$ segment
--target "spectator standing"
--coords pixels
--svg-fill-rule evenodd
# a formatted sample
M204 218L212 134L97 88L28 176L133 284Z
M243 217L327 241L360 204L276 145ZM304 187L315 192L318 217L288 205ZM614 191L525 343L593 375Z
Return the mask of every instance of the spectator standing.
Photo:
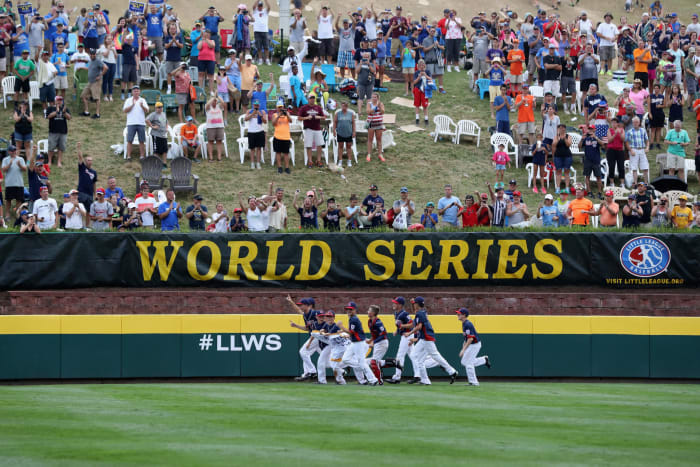
M564 98L563 101L563 109L566 114L576 114L576 104L575 100L577 96L575 74L577 67L577 62L576 57L572 57L570 47L567 46L565 50L564 55L561 59L562 68L561 73L560 91Z
M49 197L48 187L43 186L39 188L40 198L33 203L32 212L40 229L44 230L53 229L55 230L58 226L59 221L57 204L55 200L50 198Z
M225 62L226 75L228 79L228 90L230 95L233 100L233 112L237 113L240 111L241 97L241 64L239 59L237 58L235 49L229 49L229 56Z
M520 139L527 138L528 143L532 144L534 142L535 124L534 112L535 102L535 98L530 94L529 85L523 84L522 93L516 97L515 104L515 108L518 112L518 132Z
M335 26L338 31L339 41L339 45L337 57L337 65L340 70L341 80L345 78L345 70L347 67L350 71L352 78L355 79L355 65L353 57L354 51L354 43L356 31L355 28L355 17L352 17L352 25L350 19L344 18L342 22L342 29L339 25L340 18L339 15L336 19Z
M105 199L105 189L101 187L96 189L96 201L92 203L89 209L92 229L96 231L104 231L110 228L112 215L114 214L114 209L111 203Z
M11 144L7 148L7 154L2 161L2 171L4 176L5 188L5 201L7 204L7 213L15 212L24 201L24 182L22 172L27 172L27 166L24 160L20 157L17 148ZM15 200L15 209L12 208L12 201Z
M171 189L166 190L166 202L161 203L158 207L158 215L161 221L161 231L169 231L180 230L179 220L183 215L180 204L175 201L175 192Z
M185 109L186 107L192 119L194 119L195 113L194 103L191 98L190 92L191 78L188 71L188 67L186 62L182 62L179 66L173 73L175 84L175 96L178 107L178 115L180 123L184 122Z
M649 182L649 165L646 153L649 151L649 139L646 130L640 126L640 120L637 116L632 119L633 124L633 128L627 131L625 135L626 146L629 152L630 168L632 172L634 182L637 183L638 170L642 172L647 183Z
M499 95L496 96L492 104L493 108L492 112L495 112L496 124L496 132L504 133L510 135L511 135L509 118L509 113L511 108L512 100L507 94L507 87L505 84L500 86L500 90Z
M77 189L79 193L79 199L88 211L95 197L96 183L98 179L97 171L92 168L93 160L91 156L83 157L82 148L82 143L78 142L76 146L78 159L78 185Z
M615 55L615 47L619 33L617 26L611 23L613 16L610 12L604 15L604 22L597 27L596 33L600 41L599 48L600 58L602 61L600 73L602 75L606 73L612 77L612 66Z
M507 58L509 65L511 78L510 81L513 86L516 93L520 91L520 87L523 82L523 72L526 58L523 50L518 47L516 42L513 48L508 51Z
M320 46L319 57L327 64L332 61L333 49L333 11L328 7L323 5L317 17L318 31L317 37L321 42Z
M335 112L334 119L334 123L333 127L334 135L338 144L338 149L339 153L338 157L340 166L342 167L343 159L346 155L347 159L347 168L352 166L351 161L352 157L351 153L354 141L356 137L356 131L355 112L349 109L348 101L342 101L340 109Z
M584 197L584 189L582 185L578 184L575 187L576 198L569 203L567 215L572 225L583 226L588 226L590 223L590 215L595 215L596 211L594 210L592 201Z
M565 187L568 191L570 180L569 174L573 161L573 155L570 148L572 142L571 138L566 132L566 125L560 124L557 130L557 134L552 145L552 152L554 153L555 179L555 192L557 195L560 191L560 186L562 174L564 175Z
M19 152L24 151L27 155L31 151L33 136L33 114L27 101L22 101L15 109L13 113L13 118L15 122L14 129L14 139Z
M596 177L598 191L598 199L603 199L602 191L603 183L601 167L601 156L600 152L601 146L605 143L595 133L595 125L589 125L587 134L583 140L584 151L583 170L583 174L585 178L586 190L592 197L592 191L590 181L591 173Z
M596 212L599 217L599 227L608 227L613 228L617 227L617 218L620 208L620 206L614 200L614 193L611 189L605 192L605 200L600 205Z
M272 117L272 125L274 126L273 147L275 154L278 173L283 173L282 163L284 160L284 172L288 174L291 173L289 166L290 158L291 137L290 124L291 120L286 109L284 107L284 103L281 99L277 104L277 111Z
M234 33L231 38L231 44L235 50L237 50L243 53L249 53L251 48L249 25L253 20L248 11L248 7L244 4L239 4L236 13L233 18L234 28Z
M44 112L44 116L46 116L46 110L49 103L53 103L56 95L55 86L55 79L58 72L55 66L51 63L48 50L44 50L41 54L41 58L38 62L37 67L37 80L39 87L40 103L41 101Z
M306 54L306 44L304 40L304 31L307 27L306 22L302 15L301 10L294 8L293 15L290 21L290 29L289 34L290 46L298 53L300 63Z
M155 103L155 111L148 115L145 120L146 125L151 128L151 135L153 143L154 152L156 156L161 157L164 167L167 167L168 139L168 125L167 118L163 110L163 103L159 101Z
M243 113L247 112L249 90L253 90L255 82L259 75L258 68L252 63L253 57L249 54L245 54L245 62L240 71L241 77L241 110Z
M432 95L431 87L434 86L431 73L426 68L426 63L421 59L420 59L415 70L410 79L412 85L413 103L415 109L416 125L419 125L420 121L420 113L421 107L423 112L425 126L427 127L429 123L428 108L430 106L429 95Z
M167 93L170 94L172 90L171 86L173 73L176 69L180 67L181 57L181 52L184 45L184 40L175 23L170 23L167 28L168 32L164 39L165 57L165 70L167 74Z
M82 68L87 68L90 60L90 57L86 51L84 45L80 42L77 47L77 52L73 53L70 58L70 63L73 63L74 73L78 70Z
M106 35L104 42L100 47L97 54L107 67L107 71L103 78L102 85L102 92L105 101L113 101L113 94L114 82L117 64L118 54L113 39L111 35Z
M140 214L142 225L148 228L154 228L154 219L153 215L158 213L156 206L156 200L153 194L150 193L148 184L146 180L143 180L140 185L140 193L136 195L134 201L136 205L136 211Z
M261 108L260 101L254 100L252 109L245 115L244 119L247 123L248 131L248 145L251 157L251 169L261 169L260 159L266 144L266 139L265 130L267 126L268 116L267 112Z
M437 207L439 215L443 217L439 225L440 228L449 227L459 227L458 214L462 205L458 197L452 196L452 187L450 184L446 184L444 188L445 196L439 199Z
M506 169L506 165L510 165L510 159L508 155L505 151L505 145L501 143L498 147L498 151L495 152L492 158L493 163L495 164L496 178L495 182L503 182L504 173Z
M411 200L409 196L409 192L407 187L400 187L400 199L394 201L392 208L394 212L394 216L399 214L402 209L406 209L406 222L409 227L412 223L411 221L411 217L415 212L415 203Z
M189 66L193 66L198 67L198 57L199 51L198 44L202 37L202 26L201 22L197 21L194 25L189 37L190 51ZM238 47L235 48L238 49Z
M634 80L641 80L643 89L649 88L649 84L648 65L652 62L651 45L650 43L646 42L642 39L638 39L637 48L633 51L634 65Z
M122 64L121 75L121 99L125 100L125 94L127 89L132 89L132 85L137 86L138 80L137 72L140 63L138 43L134 46L134 35L128 32L125 33L121 47ZM71 59L71 60L75 57L75 53Z
M163 38L164 33L163 22L165 2L164 2L159 5L153 4L150 5L150 12L145 15L146 25L147 23L146 34L148 39L155 48L155 53L162 62L164 49Z
M83 230L86 226L86 220L87 212L85 206L79 200L79 194L78 190L70 190L70 198L67 202L63 204L62 211L65 216L65 229L70 230Z
M108 67L97 57L97 53L95 49L89 49L90 61L88 65L88 84L81 93L81 98L84 105L84 111L79 115L84 116L90 116L89 109L89 99L91 98L95 100L96 112L92 117L94 119L100 119L100 104L103 76L108 72Z
M444 32L446 55L447 71L452 72L452 65L454 67L455 72L459 72L459 63L460 47L463 39L462 28L462 19L457 16L457 12L453 9L448 12L444 24L445 34Z
M201 82L202 87L206 87L206 80L209 80L209 88L211 96L216 96L214 77L217 62L216 51L216 41L212 37L211 33L208 29L203 32L202 38L197 45L199 51L198 58L199 84Z
M27 163L27 175L30 200L33 202L40 199L40 188L46 186L51 194L52 186L48 177L50 169L44 163L44 158L43 154L37 154L36 149L35 145Z
M140 98L140 86L134 86L131 90L131 96L124 102L123 111L127 116L126 126L127 128L127 144L126 149L127 160L131 160L131 153L134 137L138 135L138 141L141 160L145 157L145 146L146 136L145 132L146 124L146 114L150 110L144 98Z
M600 62L600 58L593 51L593 46L590 44L586 44L584 53L579 55L578 61L580 82L581 102L581 107L585 109L585 100L589 94L589 89L591 85L596 85L596 91L593 95L597 94L598 84L598 72L597 67Z
M668 152L666 165L669 170L669 175L675 175L677 169L679 178L683 179L685 167L685 149L690 143L689 135L686 130L682 129L682 120L675 120L673 123L673 129L668 131L665 138L665 142L668 146Z
M548 155L551 151L551 144L549 147L544 143L542 134L538 134L536 143L529 149L533 157L534 172L533 189L533 193L538 193L537 182L539 179L541 186L540 190L543 194L547 193L545 185L550 174L546 170Z
M374 92L372 95L372 99L367 105L367 121L368 127L367 154L366 161L370 163L373 144L376 144L377 147L378 157L382 163L386 161L383 155L382 135L385 129L383 121L385 109L384 110L384 105L380 100L378 92Z
M254 22L253 27L255 40L258 56L258 65L262 65L263 61L267 65L271 65L270 58L270 48L268 32L269 30L269 18L270 6L268 0L262 0L258 0L256 5L250 8Z
M20 102L20 93L22 93L24 100L29 99L30 87L30 79L35 75L36 67L35 62L29 59L29 50L23 50L19 59L15 58L14 65L15 74L14 97L15 102Z
M396 15L389 20L389 30L384 34L391 35L390 55L389 53L390 61L390 65L396 66L396 58L400 50L402 50L402 43L401 38L406 36L410 26L407 18L402 16L402 8L400 5L396 7Z
M443 79L444 73L444 52L445 48L440 42L440 40L437 35L437 28L429 25L425 27L428 29L428 35L422 40L421 45L425 60L427 73L438 81L438 89L440 93L445 94Z
M274 186L273 182L269 182L269 198L275 198L271 201L271 205L275 209L270 212L269 232L273 233L287 228L287 209L284 203L284 189L281 187L277 187L273 194L273 190Z
M361 111L365 100L369 100L373 91L377 72L376 58L374 50L370 49L368 40L364 36L360 42L360 48L356 50L353 57L355 70L357 70L357 89L358 97L357 102L358 116L361 115Z
M189 219L189 228L193 231L204 231L206 227L205 221L209 215L207 207L202 205L203 197L196 193L193 197L193 204L187 207L185 213L185 217Z
M313 93L308 96L309 104L299 107L298 116L298 120L303 121L304 135L304 145L307 155L308 163L309 167L313 166L313 161L312 152L314 146L316 149L316 165L323 168L322 155L322 149L325 144L321 129L321 122L325 117L322 107L316 104L316 97Z
M543 56L544 80L544 84L543 89L545 93L550 92L555 96L559 95L560 87L560 83L562 71L562 59L557 55L556 46L553 41L549 43L549 53Z

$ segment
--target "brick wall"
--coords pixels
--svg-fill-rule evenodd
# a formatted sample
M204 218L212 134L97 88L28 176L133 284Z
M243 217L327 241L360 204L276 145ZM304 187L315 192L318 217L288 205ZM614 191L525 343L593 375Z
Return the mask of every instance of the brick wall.
M495 287L491 288L427 288L413 290L401 289L321 289L293 290L271 289L209 289L205 288L175 289L98 288L94 289L19 291L0 292L0 314L118 314L205 313L288 313L292 311L285 298L288 293L295 299L308 296L315 297L317 308L341 310L347 301L355 301L362 311L370 304L381 304L384 313L389 312L392 296L401 295L407 298L418 295L425 297L429 311L434 314L450 313L461 306L467 306L473 313L484 314L600 315L695 316L700 316L700 290L619 290L567 287L514 288Z

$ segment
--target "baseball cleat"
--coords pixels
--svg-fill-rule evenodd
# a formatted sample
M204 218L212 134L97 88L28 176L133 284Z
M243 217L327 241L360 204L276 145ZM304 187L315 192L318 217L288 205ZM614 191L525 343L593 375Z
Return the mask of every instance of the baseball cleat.
M414 378L408 381L407 383L410 384L414 384L420 382L420 378L418 378L414 377Z
M328 383L324 382L317 381L313 383L316 384L321 385L325 385Z
M488 356L485 356L485 363L486 367L490 369L491 368L491 364Z
M451 375L450 376L450 384L452 384L456 381L458 374L459 373L455 372Z
M419 382L420 385L424 385L428 386L432 384L431 383L427 383Z
M368 382L366 381L364 382L357 382L358 385L368 385Z
M294 378L294 380L298 382L302 382L307 380L310 379L310 376L305 374L304 375L297 377Z
M400 384L401 381L397 379L389 379L388 378L387 383L392 384Z
M469 383L466 385L469 386L479 387L479 384Z
M310 375L309 373L309 378L316 379L317 379L317 373L311 373Z
M377 386L379 384L378 381L374 381L376 382L371 382L367 384L370 386Z

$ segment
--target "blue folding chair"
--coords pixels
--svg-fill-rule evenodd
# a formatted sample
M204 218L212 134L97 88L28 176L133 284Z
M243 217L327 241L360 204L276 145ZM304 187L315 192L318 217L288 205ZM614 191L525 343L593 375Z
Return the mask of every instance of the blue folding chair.
M305 80L313 80L313 78L311 75L313 63L306 62L302 62L302 72Z
M491 80L482 78L477 80L476 83L478 87L480 95L480 99L484 100L485 94L489 93L489 85L490 81Z

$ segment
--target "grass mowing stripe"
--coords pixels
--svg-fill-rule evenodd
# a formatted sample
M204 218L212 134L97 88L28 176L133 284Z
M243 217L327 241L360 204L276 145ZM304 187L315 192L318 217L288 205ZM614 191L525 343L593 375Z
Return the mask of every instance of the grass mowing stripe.
M681 464L693 462L699 454L700 388L695 385L516 383L486 383L479 389L439 382L430 388L408 387L319 387L302 384L224 384L76 385L0 387L0 398L5 402L0 409L0 463L41 464L223 464L250 462L260 465L318 465L330 462L343 465L363 463L415 465L419 464L514 463L529 465L548 463L581 464Z

